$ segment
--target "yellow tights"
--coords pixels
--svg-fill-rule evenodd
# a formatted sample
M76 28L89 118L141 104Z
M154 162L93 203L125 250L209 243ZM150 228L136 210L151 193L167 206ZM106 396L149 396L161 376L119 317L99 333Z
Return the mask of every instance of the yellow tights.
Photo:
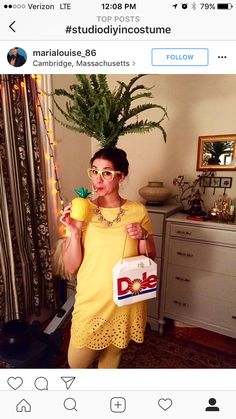
M98 368L118 368L121 356L122 350L118 348L113 345L111 345L106 348L102 350L95 350L88 348L84 348L78 349L73 346L70 341L68 352L68 361L70 368L88 368L94 360L98 357Z

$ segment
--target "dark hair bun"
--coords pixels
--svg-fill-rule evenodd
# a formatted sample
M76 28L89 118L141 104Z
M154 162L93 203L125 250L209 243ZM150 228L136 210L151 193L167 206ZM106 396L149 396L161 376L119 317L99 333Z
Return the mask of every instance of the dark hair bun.
M94 160L100 158L108 160L112 162L115 169L116 170L120 171L126 176L128 175L129 167L129 163L127 159L127 155L125 151L119 148L102 148L96 152L90 161L91 166L93 164Z

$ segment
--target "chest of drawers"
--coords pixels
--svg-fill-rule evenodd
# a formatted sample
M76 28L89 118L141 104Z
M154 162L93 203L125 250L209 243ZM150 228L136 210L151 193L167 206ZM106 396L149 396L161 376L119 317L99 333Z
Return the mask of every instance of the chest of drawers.
M208 222L200 222L187 220L185 215L177 214L166 219L164 259L161 293L160 316L160 324L163 324L165 317L181 321L185 323L203 328L236 338L236 224L228 224Z
M158 272L159 284L161 284L162 269L162 264L163 260L162 253L164 241L163 239L165 231L165 218L178 211L178 206L175 204L168 204L161 206L146 206L152 223L154 240L155 242L157 256L155 261L157 262ZM148 322L153 330L158 330L159 326L159 291L157 299L153 299L148 301Z

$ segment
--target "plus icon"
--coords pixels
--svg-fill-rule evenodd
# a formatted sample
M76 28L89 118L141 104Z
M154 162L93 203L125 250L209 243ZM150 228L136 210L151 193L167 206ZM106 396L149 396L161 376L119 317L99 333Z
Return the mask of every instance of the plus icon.
M121 404L118 400L115 404L114 402L114 405L117 409L118 411L119 409L122 405L122 402Z
M110 408L112 412L117 413L123 413L126 409L126 400L122 397L115 397L110 400Z

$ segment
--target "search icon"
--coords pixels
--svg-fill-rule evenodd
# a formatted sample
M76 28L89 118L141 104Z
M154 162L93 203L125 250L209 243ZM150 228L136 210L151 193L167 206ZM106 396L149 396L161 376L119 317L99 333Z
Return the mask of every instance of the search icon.
M67 398L65 399L63 404L64 404L65 409L70 410L76 410L77 412L76 406L76 402L74 398Z
M48 380L44 377L39 377L34 381L34 385L36 389L42 391L44 390L48 390Z

